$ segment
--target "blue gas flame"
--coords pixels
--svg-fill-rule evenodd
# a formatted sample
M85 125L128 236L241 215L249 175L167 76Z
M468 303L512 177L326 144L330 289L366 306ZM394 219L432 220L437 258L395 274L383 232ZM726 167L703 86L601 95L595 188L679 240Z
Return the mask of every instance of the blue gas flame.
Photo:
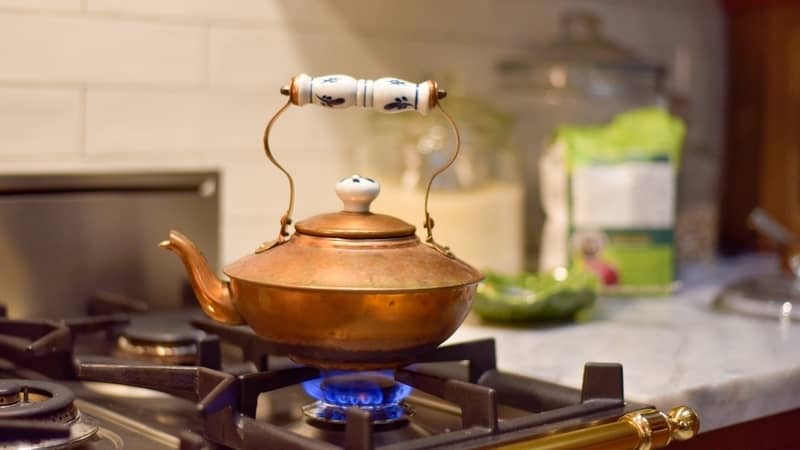
M393 407L397 405L413 391L410 386L395 381L391 371L354 372L342 371L327 371L319 378L302 383L306 393L313 398L330 406L345 408L353 406L369 409Z

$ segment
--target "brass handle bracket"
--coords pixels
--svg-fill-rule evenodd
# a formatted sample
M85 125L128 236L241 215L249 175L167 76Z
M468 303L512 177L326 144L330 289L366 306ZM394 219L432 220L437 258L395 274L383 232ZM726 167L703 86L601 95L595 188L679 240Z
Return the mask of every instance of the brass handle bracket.
M427 232L427 236L425 242L426 245L441 253L446 256L450 258L456 258L448 246L441 245L435 241L432 234L432 230L434 226L434 221L426 209L426 218L424 226ZM427 194L426 197L427 200Z
M288 238L290 234L288 230L288 226L292 224L292 220L289 216L289 211L282 216L281 221L280 220L281 225L278 236L276 239L262 243L255 251L256 254L261 253L284 243L288 241Z
M295 192L293 179L287 170L274 159L269 143L269 137L272 127L279 116L292 104L290 98L272 117L268 123L264 133L263 142L265 153L267 157L287 178L289 186L289 203L286 211L281 218L280 223L281 224L278 235L274 240L265 242L255 250L255 253L261 253L284 243L288 241L289 232L288 228L292 223L291 215L293 210Z
M454 134L456 141L455 149L448 162L434 172L427 185L424 204L425 214L425 222L424 226L427 232L426 244L436 250L448 257L452 258L456 258L449 247L439 244L434 240L433 233L434 221L429 212L428 205L431 188L437 176L446 171L454 162L460 153L461 139L459 131L453 119L437 101L437 106L448 122ZM441 99L445 97L447 93L443 90L437 88L437 97Z

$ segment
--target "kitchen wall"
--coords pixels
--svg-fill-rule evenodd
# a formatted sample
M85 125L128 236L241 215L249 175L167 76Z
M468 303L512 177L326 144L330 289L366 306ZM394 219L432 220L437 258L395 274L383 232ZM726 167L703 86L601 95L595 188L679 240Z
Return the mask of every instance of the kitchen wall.
M485 96L493 92L493 61L556 34L559 14L566 9L581 8L595 11L604 19L606 33L652 61L666 65L673 72L673 88L690 99L691 136L713 160L719 156L723 83L722 20L715 1L607 0L603 1L509 0L379 1L357 0L229 0L0 0L0 173L40 173L121 171L163 169L218 169L223 174L223 260L227 262L274 236L288 194L285 180L265 161L261 144L264 122L284 100L277 92L293 73L346 73L362 77L397 76L413 78L429 75L457 74L462 91ZM363 111L332 112L308 108L290 111L274 133L273 146L278 157L296 176L298 203L295 218L338 207L331 188L337 179L356 170L345 157L363 131Z

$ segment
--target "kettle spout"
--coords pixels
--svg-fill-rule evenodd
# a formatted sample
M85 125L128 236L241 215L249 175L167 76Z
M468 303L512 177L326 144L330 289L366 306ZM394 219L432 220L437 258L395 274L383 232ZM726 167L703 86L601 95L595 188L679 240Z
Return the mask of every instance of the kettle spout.
M211 270L205 257L187 237L177 231L171 230L168 239L158 245L177 254L184 264L195 294L201 307L206 315L219 322L231 325L235 325L244 323L243 319L234 306L230 284L219 279Z

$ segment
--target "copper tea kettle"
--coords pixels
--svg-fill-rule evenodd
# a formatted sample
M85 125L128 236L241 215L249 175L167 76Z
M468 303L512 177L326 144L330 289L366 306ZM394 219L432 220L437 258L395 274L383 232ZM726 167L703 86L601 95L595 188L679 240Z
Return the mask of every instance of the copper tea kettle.
M432 238L433 220L428 212L428 197L433 180L451 165L458 155L460 141L456 125L438 103L447 94L432 81L416 84L395 78L364 80L342 75L316 77L300 74L280 91L290 99L269 121L263 138L266 155L288 178L290 190L289 206L281 221L278 237L223 269L230 281L219 280L210 269L204 257L189 239L174 230L160 245L178 254L185 266L202 309L211 318L226 324L247 323L258 335L282 348L295 361L315 367L358 370L398 367L412 362L416 356L435 348L455 331L468 313L481 274ZM294 185L291 176L274 158L269 146L269 133L276 119L292 104L299 106L314 104L329 108L364 107L390 113L415 110L423 114L438 106L451 125L456 137L456 148L450 160L430 177L425 198L425 227L428 235L423 242L415 234L415 227L395 217L369 212L369 206L381 189L376 181L356 175L342 179L335 190L344 203L343 211L315 216L298 222L292 235L288 232L294 200Z

